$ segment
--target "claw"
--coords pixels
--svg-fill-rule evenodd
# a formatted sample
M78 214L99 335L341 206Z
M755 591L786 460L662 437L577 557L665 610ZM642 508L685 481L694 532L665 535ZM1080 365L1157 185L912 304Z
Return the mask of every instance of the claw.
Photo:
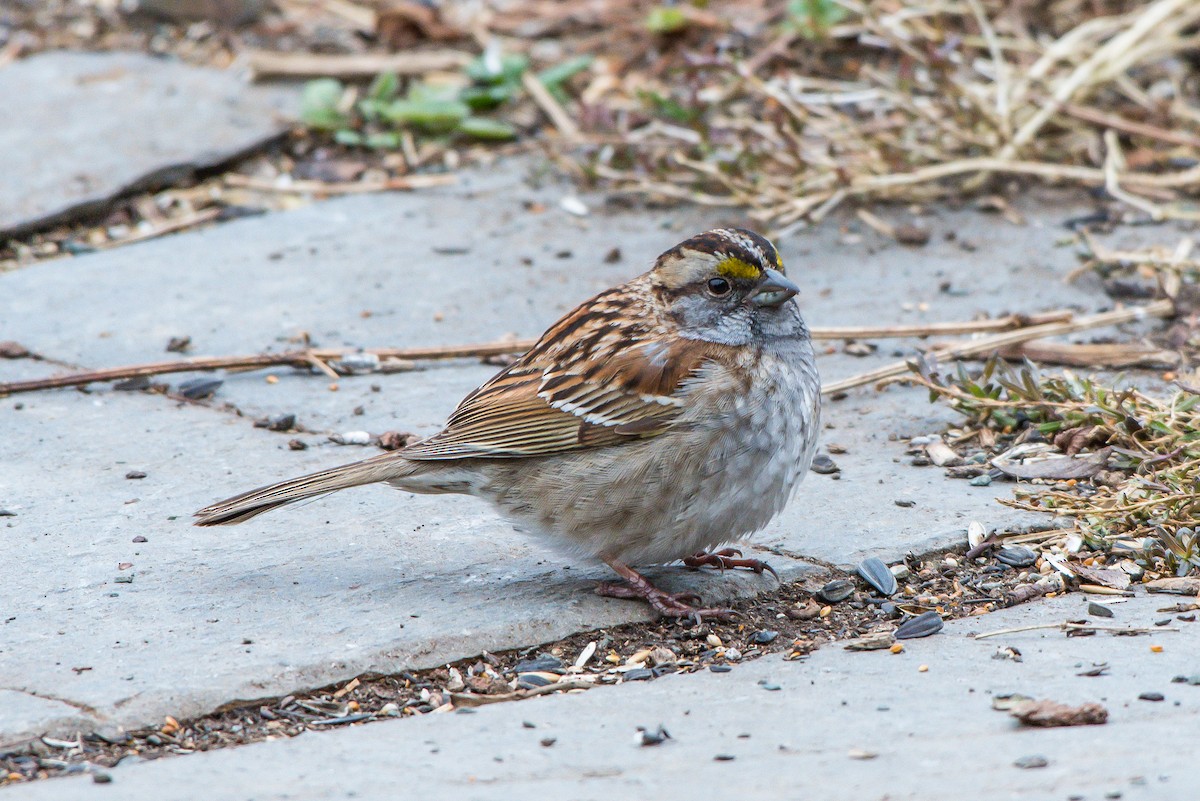
M706 565L715 567L721 570L732 568L747 568L760 575L765 571L770 572L777 582L781 582L779 576L772 566L766 562L758 559L743 559L741 550L734 548L726 548L715 552L700 552L694 555L683 559L685 566L695 569Z
M641 599L646 601L664 617L683 618L694 617L698 625L706 617L730 621L735 615L734 610L722 608L698 608L692 604L701 602L701 597L693 592L669 593L655 587L642 575L632 568L619 562L609 561L610 566L625 579L625 583L604 582L598 585L595 590L597 594L610 597Z

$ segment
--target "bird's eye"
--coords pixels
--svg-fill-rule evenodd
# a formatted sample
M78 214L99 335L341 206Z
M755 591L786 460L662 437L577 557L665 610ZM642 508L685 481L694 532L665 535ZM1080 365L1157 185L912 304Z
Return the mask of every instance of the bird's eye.
M732 290L732 286L728 280L719 277L715 277L708 280L707 285L708 291L714 296L722 296L726 295Z

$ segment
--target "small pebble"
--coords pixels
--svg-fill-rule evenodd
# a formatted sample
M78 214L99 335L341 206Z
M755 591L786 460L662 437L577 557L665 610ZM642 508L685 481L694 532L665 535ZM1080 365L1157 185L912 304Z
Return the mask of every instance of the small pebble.
M1088 614L1093 616L1111 618L1114 616L1113 610L1108 607L1090 600L1088 607Z
M715 761L733 761L735 758L735 756L731 754L717 754L714 758Z
M143 479L147 477L147 473L140 471L136 470L132 470L125 474L125 478L132 480Z
M1164 694L1157 692L1144 692L1138 695L1138 699L1141 700L1153 702L1160 702L1164 700Z
M557 738L553 737L545 737L540 740L541 746L546 747L550 747L554 745Z
M915 506L916 501L909 499L894 499L894 504L899 507L906 508L910 508Z
M992 482L990 474L985 473L970 479L969 483L971 486L984 487L989 486Z
M709 670L714 673L724 673L731 672L733 668L730 665L714 664L709 666Z
M112 777L109 773L101 772L96 772L92 774L93 783L102 784L112 783Z
M141 535L136 535L132 540L133 543L144 543L148 542L147 538Z
M780 685L774 682L766 681L761 683L764 690L771 691L778 691L782 689Z
M751 636L750 641L755 644L768 644L774 641L778 636L778 632L773 630L761 630L756 632Z
M1043 768L1049 765L1049 761L1044 756L1038 755L1030 755L1018 758L1013 764L1017 767L1023 769Z

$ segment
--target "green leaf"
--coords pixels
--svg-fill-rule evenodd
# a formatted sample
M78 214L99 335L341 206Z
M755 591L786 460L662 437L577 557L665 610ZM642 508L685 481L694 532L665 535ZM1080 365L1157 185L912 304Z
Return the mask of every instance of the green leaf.
M367 97L374 101L385 102L393 100L398 94L400 83L398 75L394 72L384 72L375 77L367 91Z
M462 90L459 96L460 100L464 102L473 110L487 110L497 107L513 97L515 92L512 86L507 84L500 84L493 86L473 86Z
M537 78L549 89L557 88L574 76L588 69L595 60L591 54L566 60L559 64L543 70L537 74Z
M469 108L465 103L458 101L433 101L395 100L383 112L383 116L395 123L417 127L429 132L448 132L454 130L469 115Z
M670 98L648 90L638 90L639 97L650 109L655 114L680 123L690 123L695 121L700 113L698 109L687 108Z
M505 122L488 118L471 116L463 120L460 124L458 130L467 135L477 139L493 141L507 141L517 138L517 130L511 125Z
M677 33L685 28L688 23L685 13L679 8L675 6L660 6L651 10L647 16L645 23L646 29L653 33L662 34Z
M334 140L339 144L347 146L358 146L363 144L364 138L359 132L348 129L339 129L334 134Z
M466 71L469 78L477 84L492 85L504 83L517 83L529 65L526 56L519 54L506 54L498 57L492 57L489 53L477 58L467 66Z
M845 19L848 14L847 9L833 0L790 0L787 7L787 24L803 36L810 39L825 38L829 28Z
M367 135L364 143L368 148L383 149L395 149L400 147L400 138L399 134L392 132L375 132Z
M300 118L307 126L319 130L334 130L347 126L350 117L339 108L344 91L344 85L336 79L326 78L306 82L302 93Z
M414 82L410 86L405 99L420 102L445 102L458 100L460 92L457 87L445 84L434 84L422 82Z

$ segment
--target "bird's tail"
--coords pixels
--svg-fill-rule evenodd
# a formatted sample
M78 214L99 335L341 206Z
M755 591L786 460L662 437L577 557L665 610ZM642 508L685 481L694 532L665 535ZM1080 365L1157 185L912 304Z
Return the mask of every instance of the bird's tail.
M251 490L213 504L197 511L195 525L206 526L238 524L255 516L298 501L354 486L401 479L416 467L413 463L390 452L378 456Z

